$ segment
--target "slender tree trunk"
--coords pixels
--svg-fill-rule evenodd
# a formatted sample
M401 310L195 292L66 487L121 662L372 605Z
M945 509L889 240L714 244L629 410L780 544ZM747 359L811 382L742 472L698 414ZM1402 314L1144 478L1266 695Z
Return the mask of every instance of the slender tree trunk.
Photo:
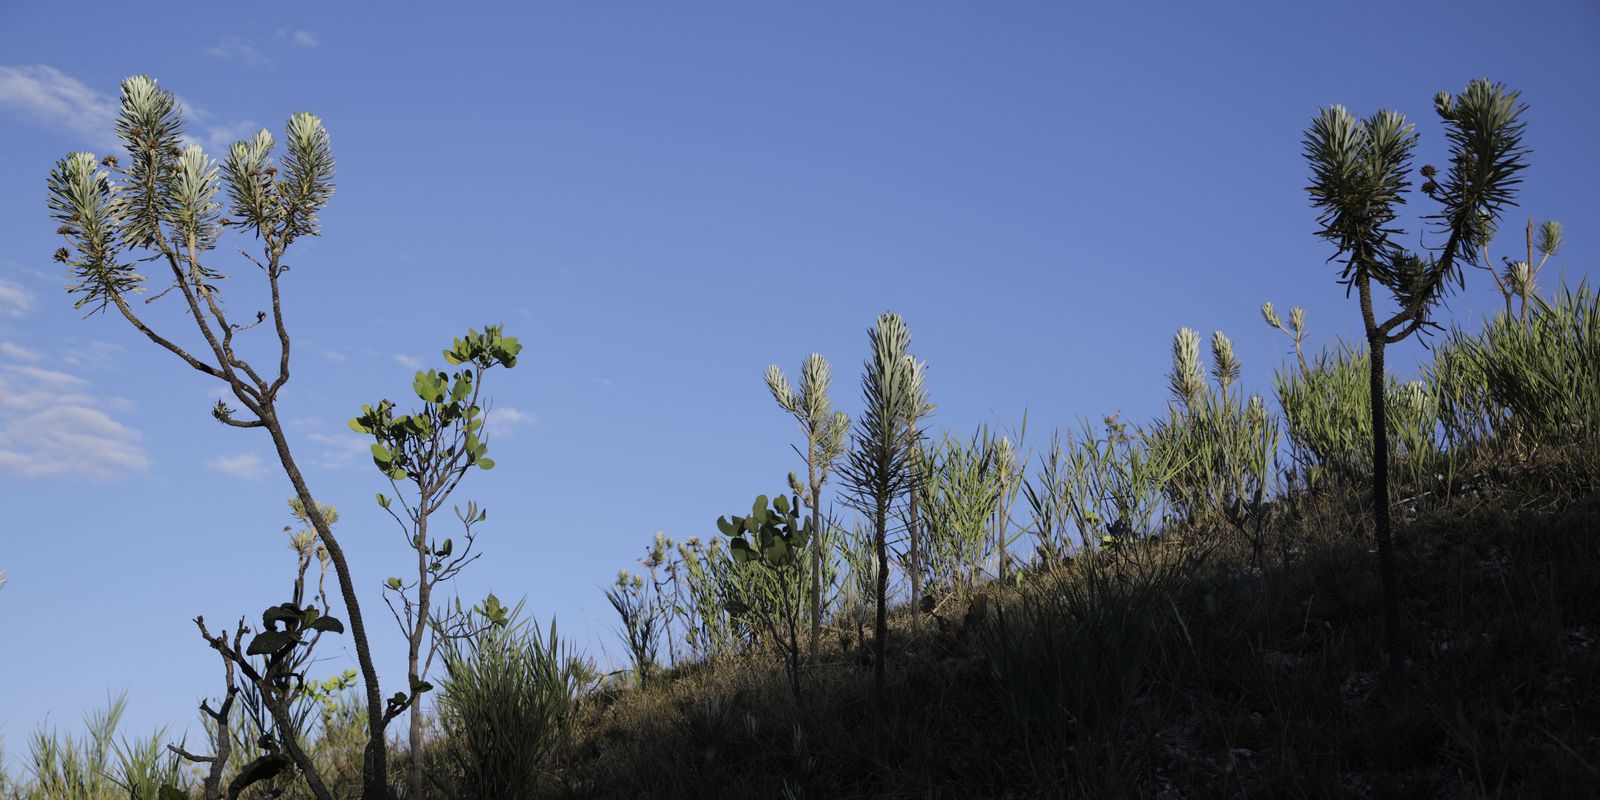
M881 770L887 766L886 736L887 720L886 676L887 602L888 565L886 541L886 525L889 512L888 493L886 489L880 493L875 521L875 546L878 572L877 576L876 597L874 680L875 710L874 743L875 758Z
M918 501L918 472L914 461L911 467L913 479L909 495L908 518L909 558L911 594L912 631L920 631L921 576L920 571Z
M383 700L351 572L343 552L290 453L287 441L273 408L267 407L260 416L272 439L283 467L333 563L350 625L350 629L363 679L368 721L369 738L363 754L363 779L362 800L387 800L387 757Z
M1008 558L1007 550L1008 504L1008 493L1009 487L1006 482L1002 481L1001 486L1001 495L999 499L998 510L997 540L999 557L998 572L999 583L1004 586L1007 578Z
M1534 276L1533 245L1533 233L1534 221L1530 215L1527 222L1525 237L1526 247L1526 262L1528 270L1528 276L1526 284L1519 290L1520 308L1519 323L1525 327L1527 319L1527 306L1528 294L1531 289Z
M283 733L281 744L291 760L300 770L302 779L317 800L335 800L318 772L314 762L302 748L295 735L296 731L287 707L279 701L270 698L271 687L258 683L257 687L266 700L265 704L279 731Z
M420 496L417 548L419 574L418 609L414 628L408 632L408 689L414 693L414 688L422 678L420 674L420 652L427 630L427 623L431 602L431 587L428 582L426 542L428 516L426 512L432 499L429 493L423 492ZM412 798L419 800L423 797L424 776L422 760L424 734L420 698L414 695L410 709L408 737L411 760L409 772Z
M1384 339L1375 332L1369 336L1370 360L1370 381L1373 440L1373 484L1375 535L1379 561L1385 646L1389 657L1390 675L1396 697L1402 699L1405 695L1405 670L1400 617L1400 589L1392 542L1389 501L1387 422L1385 404Z
M817 455L816 451L815 432L808 432L808 481L811 491L811 526L812 530L811 555L811 625L809 649L810 662L815 662L819 646L820 636L821 604L821 575L822 567L820 515L820 497L821 483L818 479L816 465Z
M787 657L792 696L794 717L798 725L802 702L801 667L799 637L799 614L803 604L803 599L796 597L794 601L793 613L786 613L788 634ZM802 585L801 592L805 591Z

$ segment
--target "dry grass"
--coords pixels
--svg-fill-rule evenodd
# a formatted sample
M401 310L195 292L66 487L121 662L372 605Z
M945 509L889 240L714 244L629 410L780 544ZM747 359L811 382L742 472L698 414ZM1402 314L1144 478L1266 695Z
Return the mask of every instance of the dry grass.
M1475 489L1448 500L1419 501L1397 528L1407 601L1407 644L1413 668L1408 702L1396 705L1383 685L1378 593L1361 501L1349 493L1306 495L1280 502L1268 569L1254 570L1249 545L1237 536L1210 541L1199 564L1177 569L1198 552L1203 532L1192 531L1096 566L1097 590L1081 561L1054 577L1032 573L1021 592L982 586L971 598L950 599L912 635L905 609L897 609L889 647L890 762L871 761L870 648L834 631L818 663L805 669L805 706L796 714L772 654L752 653L667 673L655 687L594 699L584 711L572 744L548 769L539 794L552 797L1578 797L1600 795L1600 593L1600 495L1567 491L1566 461L1548 458L1539 466L1507 466L1483 476ZM1053 675L1060 680L1021 682L1017 677Z

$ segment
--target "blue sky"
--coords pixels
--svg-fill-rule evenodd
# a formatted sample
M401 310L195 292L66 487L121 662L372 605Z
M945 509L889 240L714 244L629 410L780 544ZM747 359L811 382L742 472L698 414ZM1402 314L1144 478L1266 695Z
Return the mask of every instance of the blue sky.
M796 427L768 397L760 375L774 361L793 374L813 350L833 361L836 405L855 415L868 326L883 309L905 315L939 409L933 424L958 432L1028 420L1032 444L1083 415L1147 419L1165 407L1169 341L1179 325L1234 336L1249 389L1265 392L1288 343L1258 320L1260 302L1307 308L1314 343L1358 336L1358 311L1336 283L1307 201L1299 136L1321 105L1398 109L1420 125L1419 164L1443 159L1431 95L1484 75L1524 91L1533 153L1514 224L1530 215L1565 221L1570 245L1545 271L1545 285L1594 274L1600 11L1593 3L1256 4L875 3L867 4L542 4L466 14L327 6L268 17L225 3L75 23L52 2L9 2L0 7L0 563L0 730L14 756L40 721L71 727L109 692L130 691L130 731L165 724L197 734L195 700L218 692L219 669L188 620L228 621L283 600L293 561L282 534L289 491L263 432L223 428L207 416L217 385L140 339L118 319L73 312L44 200L49 166L70 149L107 152L118 79L148 72L192 109L189 134L219 156L226 143L306 109L321 115L332 135L339 180L321 238L296 244L285 304L298 349L284 406L295 450L319 499L337 505L386 683L402 681L404 646L379 603L381 579L404 571L405 545L371 498L386 486L344 423L366 401L410 398L411 373L469 326L501 321L527 345L520 365L486 383L500 418L491 448L499 468L471 476L456 496L488 507L480 560L458 582L464 597L522 598L607 664L621 657L601 589L654 534L714 536L713 520L783 486ZM1499 303L1487 275L1475 271L1449 315L1471 325ZM224 256L234 308L258 308L259 276ZM171 299L146 307L154 323L188 340ZM1413 340L1394 349L1391 364L1408 371L1425 350ZM327 674L351 665L347 642L328 642ZM1521 233L1513 226L1493 252L1514 255Z

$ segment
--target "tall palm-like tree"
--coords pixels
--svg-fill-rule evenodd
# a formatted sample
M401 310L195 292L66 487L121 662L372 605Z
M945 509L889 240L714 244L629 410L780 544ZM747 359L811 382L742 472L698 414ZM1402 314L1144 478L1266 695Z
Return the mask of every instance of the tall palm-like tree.
M1451 161L1443 175L1432 165L1421 167L1422 192L1440 204L1440 213L1426 217L1443 242L1415 253L1396 242L1406 234L1395 225L1397 210L1410 186L1411 158L1418 136L1401 113L1384 109L1361 121L1339 104L1321 110L1303 137L1304 155L1312 169L1311 198L1318 211L1319 234L1337 248L1330 260L1341 262L1340 282L1357 292L1369 347L1373 453L1374 521L1380 571L1385 642L1394 691L1403 698L1405 670L1400 627L1399 579L1394 561L1389 514L1388 447L1384 400L1384 348L1432 324L1429 314L1445 296L1451 282L1462 284L1462 267L1474 262L1504 210L1513 203L1527 151L1522 145L1525 107L1518 93L1482 79L1472 81L1459 97L1442 92L1435 96L1435 110L1445 126ZM1389 292L1399 309L1383 320L1374 306L1374 283Z
M919 435L915 422L926 414L925 366L908 354L910 333L899 314L883 313L869 333L873 356L866 362L863 383L864 408L854 434L854 445L841 471L849 492L847 502L870 520L877 566L874 678L875 710L875 750L880 765L885 763L887 594L888 569L887 532L895 502L912 487L914 451Z
M795 417L806 437L807 492L800 494L811 512L811 528L814 538L811 545L811 612L810 657L815 659L820 637L822 556L821 542L820 493L830 470L842 455L849 430L850 420L844 412L833 412L827 391L831 382L831 368L823 356L813 353L803 361L801 388L797 394L780 368L775 364L768 367L764 378L769 389L779 406Z

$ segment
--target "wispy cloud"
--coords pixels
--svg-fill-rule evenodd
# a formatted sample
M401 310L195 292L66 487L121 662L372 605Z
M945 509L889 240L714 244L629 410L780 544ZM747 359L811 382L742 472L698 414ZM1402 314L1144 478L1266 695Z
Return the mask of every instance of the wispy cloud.
M414 357L402 354L394 354L392 357L395 362L406 368L414 370L420 370L423 366L423 362Z
M311 31L280 28L277 36L288 40L296 46L307 48L317 47L320 43L319 37Z
M193 111L192 106L190 118L198 123L198 135L186 131L183 136L186 144L198 144L213 159L222 160L228 149L234 142L251 138L261 129L254 121L225 122L210 124L202 124L211 115Z
M255 480L265 476L265 470L259 455L255 453L245 453L232 456L219 456L212 459L206 464L209 469L243 480Z
M34 297L22 284L0 277L0 315L15 317L21 317L30 311L35 301Z
M328 346L319 341L308 338L297 345L319 354L328 361L335 363L343 363L348 361L349 346L335 347Z
M525 427L536 427L539 423L539 418L537 414L522 411L511 406L495 406L488 411L487 418L487 428L490 436L498 436L507 434L517 429Z
M266 66L275 66L273 61L250 44L236 38L228 37L206 48L206 54L212 58L239 63L249 67Z
M330 434L315 432L306 435L306 440L320 446L315 456L315 463L324 468L335 469L347 467L357 463L357 458L371 453L371 440L351 433L339 434Z
M252 137L261 128L252 120L220 120L209 110L178 95L177 100L179 112L187 124L181 138L185 146L199 145L212 159L222 159L233 142Z
M614 383L611 379L604 377L599 377L597 376L592 378L593 383L608 389L613 387Z
M0 105L44 124L69 130L81 137L83 143L106 149L117 147L112 125L119 111L117 102L110 96L97 92L82 82L52 67L44 65L0 66Z
M71 374L26 365L0 364L0 470L28 477L66 475L105 478L147 470L151 463L139 445L140 434L108 416L101 408L125 406L125 401L110 402L106 397L90 394L88 381Z
M62 358L67 365L101 369L109 367L115 363L124 351L123 346L113 342L98 340L94 340L85 345L67 351Z
M2 341L0 345L0 355L12 360L30 363L37 363L42 357L38 352L10 341Z
M44 124L68 130L78 135L83 143L106 150L116 150L122 148L114 133L114 124L120 109L115 95L97 91L75 78L47 65L0 66L0 105ZM220 120L203 108L179 98L180 109L189 125L183 137L187 144L198 144L215 158L232 142L253 134L258 128L253 122ZM0 296L0 313L5 309L4 299Z

